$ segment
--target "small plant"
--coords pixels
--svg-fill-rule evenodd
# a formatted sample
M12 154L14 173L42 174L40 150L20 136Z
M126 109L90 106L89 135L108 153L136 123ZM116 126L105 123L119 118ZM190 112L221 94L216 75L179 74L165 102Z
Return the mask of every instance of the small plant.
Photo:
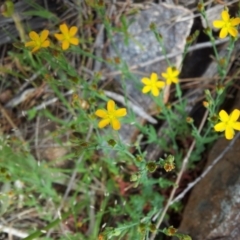
M230 57L238 37L239 17L230 17L227 7L221 12L221 20L217 19L213 22L214 27L220 29L219 38L229 37L228 54L222 60L219 56L214 35L210 27L205 30L213 47L218 69L219 78L213 92L205 88L205 98L203 104L206 110L206 116L199 127L195 124L194 119L188 116L180 78L181 66L175 67L167 56L167 51L164 45L164 37L158 33L154 22L148 27L159 42L167 64L165 71L160 73L152 72L149 77L138 79L140 94L148 94L156 105L158 112L155 118L167 123L163 130L163 137L159 137L153 125L140 123L133 105L127 98L125 79L134 77L121 57L121 52L116 59L104 59L95 54L96 43L92 36L99 21L105 29L110 42L114 31L122 32L126 45L131 36L128 31L130 24L125 16L121 17L121 26L113 26L106 14L108 7L104 1L85 1L84 6L88 11L81 16L85 25L80 21L75 26L64 23L57 25L61 33L56 33L58 29L45 29L41 32L29 31L29 39L23 43L15 43L9 57L18 67L18 73L4 69L3 75L17 77L20 83L24 85L29 74L38 76L30 81L36 90L33 95L38 98L47 85L46 98L43 104L22 111L33 131L36 137L17 135L16 136L1 134L0 141L0 169L3 191L0 195L1 203L1 214L12 214L18 209L33 209L37 220L32 227L25 228L26 235L24 239L29 240L38 238L47 239L95 239L102 240L111 239L148 240L161 239L156 236L174 236L181 240L188 240L192 237L180 232L173 226L162 228L162 223L166 217L180 182L183 173L188 166L192 167L204 150L206 145L223 136L228 140L234 139L235 131L240 131L240 109L235 109L229 114L221 107L226 97L226 91L232 82L225 82ZM93 66L93 60L113 66L122 74L123 96L104 91L100 86L104 72L89 71L86 66ZM163 149L166 154L156 159L148 159L143 147L143 139ZM39 136L46 133L39 128L41 119L54 125L45 140L45 157L41 157L39 147ZM125 125L134 125L140 133L131 143L122 138L120 130ZM34 4L36 9L33 13L48 18L49 26L56 26L56 18ZM176 103L165 100L163 91L171 86ZM46 153L51 150L51 145L65 153L53 159ZM184 60L188 49L197 37L198 32L188 37L183 56ZM6 13L9 18L13 13L13 3L6 0ZM207 23L206 13L202 1L197 8ZM1 110L17 133L18 128L5 112ZM168 197L160 191L165 188L171 188L171 193ZM187 147L183 150L179 145L179 138ZM91 34L83 29L87 26L94 30ZM49 100L48 93L53 97ZM92 19L97 16L97 21Z

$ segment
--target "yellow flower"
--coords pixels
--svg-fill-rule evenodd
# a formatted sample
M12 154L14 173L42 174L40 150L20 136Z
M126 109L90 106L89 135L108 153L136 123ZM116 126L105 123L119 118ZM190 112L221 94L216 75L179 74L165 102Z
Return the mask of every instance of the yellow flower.
M169 86L172 82L177 84L179 81L178 77L179 73L180 72L176 69L172 67L168 67L167 70L167 72L163 73L162 72L162 77L166 79L167 86L168 84Z
M101 118L104 118L99 122L98 126L99 128L103 128L109 124L111 124L112 128L115 130L119 130L121 126L119 121L118 118L125 116L127 113L126 108L115 109L115 103L113 100L109 100L107 104L107 110L103 109L98 109L95 113L95 115Z
M70 44L77 45L79 44L79 39L73 36L77 35L76 34L78 29L76 26L72 26L69 30L68 27L65 23L63 24L61 24L59 28L62 33L63 34L54 34L54 35L58 40L62 42L62 48L63 50L67 50L69 48Z
M225 131L225 135L226 139L231 140L234 136L235 133L234 130L239 130L240 132L240 122L237 122L238 119L240 115L240 111L236 109L230 114L230 116L225 112L227 111L221 110L219 113L219 118L221 122L216 124L214 127L215 131L220 132L221 132Z
M152 73L150 77L150 79L145 77L146 78L142 78L141 82L147 86L144 86L142 90L142 91L144 94L150 92L150 90L153 95L154 96L158 96L160 92L159 89L162 89L165 85L166 84L162 81L158 81L158 77L156 73Z
M168 172L172 171L175 167L174 163L165 163L164 166L165 171Z
M50 43L51 42L47 39L49 32L48 30L43 30L40 34L40 35L35 32L36 31L31 31L29 34L29 36L32 41L27 42L25 43L25 47L29 47L33 48L31 52L35 52L41 48L45 48L49 47Z
M238 34L238 32L236 28L237 25L240 24L240 18L230 18L229 14L227 10L223 10L221 14L222 20L217 20L213 21L213 26L216 28L221 28L220 34L219 36L220 38L224 38L229 34L234 37L236 37Z

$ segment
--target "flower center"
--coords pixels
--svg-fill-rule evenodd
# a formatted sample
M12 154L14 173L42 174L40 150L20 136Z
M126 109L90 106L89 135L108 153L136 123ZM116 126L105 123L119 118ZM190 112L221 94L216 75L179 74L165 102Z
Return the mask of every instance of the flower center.
M225 21L225 27L228 29L232 27L231 22L227 21L226 23Z
M151 82L151 88L156 88L157 86L156 87L156 82Z
M112 111L108 112L108 118L111 120L115 119L115 111Z
M41 47L42 43L41 44L41 40L37 40L36 43L37 46L40 47Z

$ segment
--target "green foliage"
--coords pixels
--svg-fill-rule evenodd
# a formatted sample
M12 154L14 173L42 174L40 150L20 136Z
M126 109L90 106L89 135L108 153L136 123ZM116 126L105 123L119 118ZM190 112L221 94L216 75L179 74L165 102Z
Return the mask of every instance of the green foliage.
M27 135L25 139L2 135L0 139L0 180L2 185L0 197L1 205L0 212L1 216L12 214L19 208L34 208L38 214L39 222L43 223L35 229L28 228L29 236L25 239L29 240L39 238L49 240L55 238L47 236L46 231L59 231L60 227L68 229L67 222L71 223L71 231L63 236L57 236L58 239L143 239L147 240L156 233L176 237L181 240L191 240L190 236L180 233L173 227L158 229L152 221L165 206L167 201L166 193L170 189L175 189L179 186L175 181L176 175L181 173L184 156L188 153L190 146L189 142L195 142L195 147L188 158L188 167L194 168L196 162L201 160L202 154L208 145L219 137L212 129L218 120L218 113L221 103L225 100L227 86L222 83L227 73L228 64L236 39L230 38L229 42L228 55L221 65L212 31L208 28L205 32L209 37L213 46L218 67L220 79L215 88L215 94L205 89L206 107L209 113L208 119L202 129L196 126L193 119L188 116L186 112L187 103L184 97L180 83L174 84L176 103L165 103L163 93L152 99L160 111L155 118L166 123L160 137L157 128L150 124L141 125L138 121L137 116L128 102L125 79L132 79L139 88L139 79L130 71L129 66L121 59L121 53L116 51L117 58L108 60L96 55L92 48L93 41L86 36L83 29L79 29L81 43L77 46L71 46L66 53L51 38L51 44L49 48L42 48L37 52L33 54L21 43L14 43L15 48L9 54L9 58L18 62L22 68L22 72L16 72L1 66L1 72L18 79L19 83L25 83L26 75L37 74L37 79L32 85L37 88L43 84L47 85L49 93L59 101L41 108L33 107L27 110L27 122L32 123L39 118L44 118L56 127L47 135L59 148L66 147L68 152L58 159L51 160L39 158L33 146L38 147L38 139ZM108 127L101 129L97 128L98 120L95 114L96 110L104 108L109 98L100 87L102 76L100 72L93 73L86 70L85 65L91 65L93 61L112 66L121 73L121 83L124 93L122 102L128 113L120 124L133 124L140 132L137 140L133 143L127 143L118 132ZM121 32L126 46L130 39L135 41L133 36L129 35L128 28L132 23L124 14L120 18L120 26L113 26L106 15L107 7L103 1L89 1L86 4L106 29L110 42L114 32ZM59 23L59 19L55 15L31 1L30 3L34 10L24 12L24 16L40 16L55 24ZM147 159L143 141L148 144L152 144L163 149L166 154L163 159ZM162 36L158 33L154 22L150 28L157 39L165 57L169 67L174 67L167 55ZM198 31L188 38L183 55L183 60L186 55L188 48L197 38ZM12 14L13 9L12 2L6 1L8 16ZM181 211L182 205L176 202L172 207L175 211ZM95 26L91 15L87 20L91 26ZM201 14L206 18L203 6L200 6ZM81 67L74 65L74 59ZM7 88L12 84L6 83Z

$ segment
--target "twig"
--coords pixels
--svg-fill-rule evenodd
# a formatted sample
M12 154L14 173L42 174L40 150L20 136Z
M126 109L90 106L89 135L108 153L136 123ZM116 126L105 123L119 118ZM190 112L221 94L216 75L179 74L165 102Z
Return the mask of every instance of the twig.
M59 99L56 97L51 99L47 101L46 101L39 105L33 108L33 109L37 111L38 110L40 110L46 108L46 106L50 105L58 101ZM74 90L70 90L64 94L63 95L63 96L67 96L73 94L74 92ZM27 113L27 111L22 111L22 115L25 116Z
M23 232L14 228L9 227L5 226L4 226L0 224L0 231L3 232L10 234L8 235L13 235L20 238L24 238L28 236L28 233Z
M159 228L165 216L168 209L171 204L173 198L177 189L184 171L185 171L187 165L190 157L197 141L194 140L191 145L183 161L182 166L179 173L172 190L169 198L166 205L165 206L157 223L156 226L157 230ZM208 111L206 111L204 116L199 127L198 132L200 133L203 127L208 115ZM154 240L156 236L157 232L155 232L151 235L150 240Z
M25 141L20 131L13 121L12 120L6 111L0 103L0 111L5 118L7 119L8 123L9 123L16 134L16 135L22 142L23 144Z
M199 177L192 182L188 184L187 188L182 192L174 199L172 201L170 204L171 205L176 202L182 199L186 194L188 192L201 180L207 175L210 171L223 157L230 149L234 144L239 137L240 136L240 132L238 133L237 133L235 137L223 151L219 154L217 158L214 159L214 160L206 169Z

